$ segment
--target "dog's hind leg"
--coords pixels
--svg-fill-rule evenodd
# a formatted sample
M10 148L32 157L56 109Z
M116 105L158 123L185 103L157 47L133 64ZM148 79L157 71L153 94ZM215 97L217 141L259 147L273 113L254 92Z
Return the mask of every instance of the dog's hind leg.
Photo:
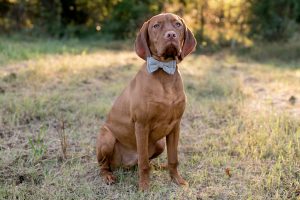
M149 151L150 156L150 160L155 158L159 156L161 154L162 154L165 148L165 138L163 138L159 140L155 143L154 148L151 148Z
M111 162L113 158L114 148L116 143L116 139L108 128L104 125L101 129L99 135L98 133L96 148L97 159L100 167L100 171L101 175L104 179L104 181L108 184L113 184L116 180L116 179L111 170Z

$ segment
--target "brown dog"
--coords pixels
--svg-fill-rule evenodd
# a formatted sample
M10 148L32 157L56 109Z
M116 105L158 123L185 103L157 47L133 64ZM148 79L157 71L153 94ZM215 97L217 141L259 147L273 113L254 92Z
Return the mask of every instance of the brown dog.
M150 172L149 160L154 158L161 154L164 150L165 146L164 138L166 138L168 162L168 166L171 177L178 185L187 185L187 183L179 174L177 170L178 162L177 150L179 137L180 125L180 121L185 108L186 97L184 92L182 80L176 64L180 62L183 58L193 51L196 45L196 41L192 33L186 26L181 18L174 14L166 13L154 16L148 21L144 23L136 39L135 45L135 49L138 56L147 61L134 78L114 103L105 123L101 129L97 139L96 150L98 162L101 166L101 173L107 183L115 183L115 178L112 173L111 169L120 166L129 167L138 163L139 175L139 189L144 190L149 188L149 170Z

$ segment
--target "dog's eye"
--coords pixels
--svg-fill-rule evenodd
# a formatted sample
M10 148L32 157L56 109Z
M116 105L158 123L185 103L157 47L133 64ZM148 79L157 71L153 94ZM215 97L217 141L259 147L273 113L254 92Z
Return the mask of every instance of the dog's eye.
M159 28L161 26L158 24L154 24L153 27L155 28Z
M179 22L176 22L175 26L176 24L176 27L181 27L183 25Z

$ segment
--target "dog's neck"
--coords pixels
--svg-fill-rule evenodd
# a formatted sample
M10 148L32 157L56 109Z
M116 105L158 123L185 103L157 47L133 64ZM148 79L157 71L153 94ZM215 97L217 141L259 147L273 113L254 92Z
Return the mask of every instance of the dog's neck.
M153 55L150 56L152 57L156 60L162 62L168 62L174 60L178 61L177 60L177 58L175 58L175 59L171 57L167 57L167 58L159 56Z
M145 63L143 68L142 68L147 78L153 79L157 81L162 85L164 89L169 90L173 90L175 85L181 84L182 86L182 81L179 81L178 83L178 79L180 79L180 72L179 74L177 63L175 66L175 70L174 74L170 74L165 72L162 68L158 68L158 69L151 73L149 71L147 67L147 63ZM149 87L152 87L150 84Z

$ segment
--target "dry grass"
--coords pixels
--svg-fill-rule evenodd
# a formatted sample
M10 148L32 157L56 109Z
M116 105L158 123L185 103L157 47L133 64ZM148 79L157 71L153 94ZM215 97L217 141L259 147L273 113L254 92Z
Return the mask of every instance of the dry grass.
M188 105L183 119L179 151L180 171L190 184L188 189L179 188L171 182L167 172L153 168L151 175L151 191L144 193L137 192L137 169L127 170L120 169L115 172L119 182L112 186L106 185L100 178L94 150L96 135L113 101L143 63L131 50L106 50L101 47L83 51L79 48L81 42L77 41L76 51L66 52L60 55L54 51L41 53L36 57L28 57L26 61L5 56L0 69L0 199L177 199L298 199L300 194L300 81L300 68L275 67L271 64L262 64L239 58L228 53L222 53L211 56L191 55L180 66L188 99ZM152 164L157 164L166 162L165 153Z

